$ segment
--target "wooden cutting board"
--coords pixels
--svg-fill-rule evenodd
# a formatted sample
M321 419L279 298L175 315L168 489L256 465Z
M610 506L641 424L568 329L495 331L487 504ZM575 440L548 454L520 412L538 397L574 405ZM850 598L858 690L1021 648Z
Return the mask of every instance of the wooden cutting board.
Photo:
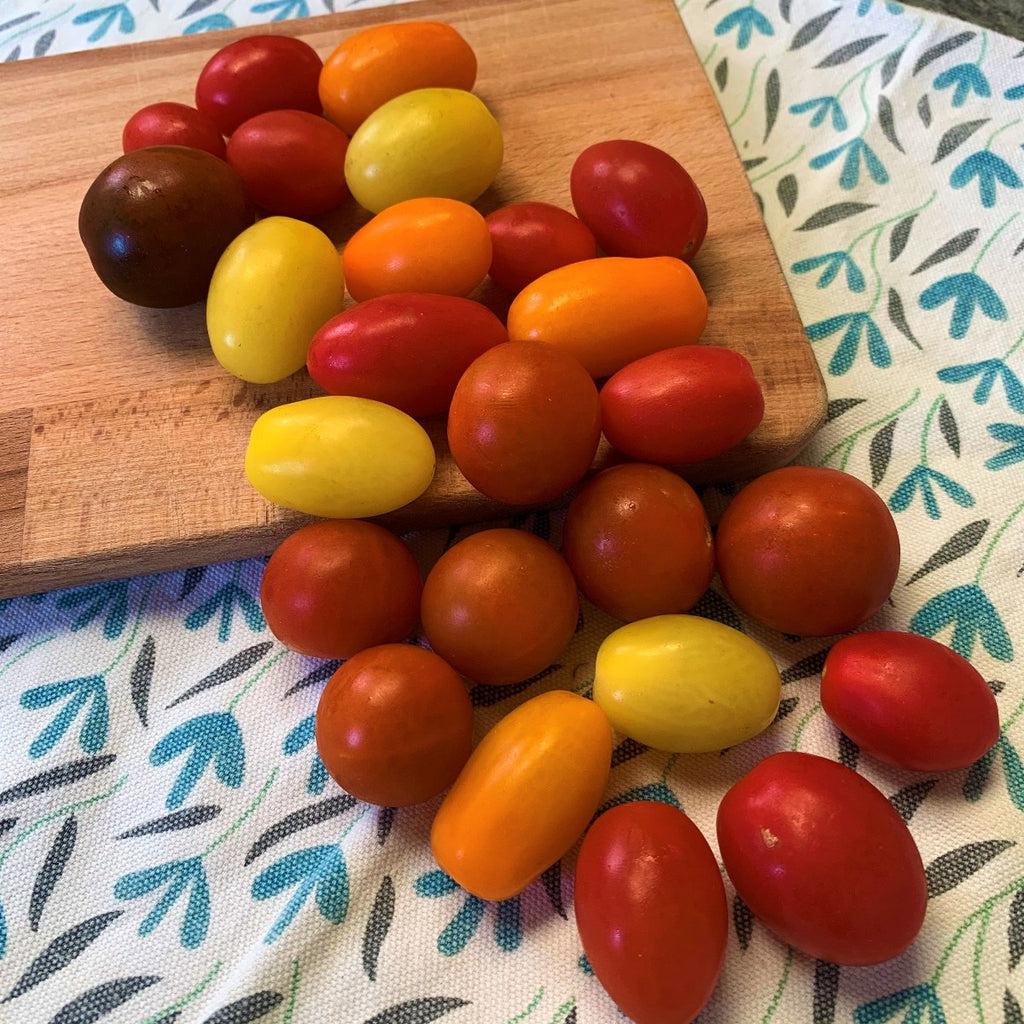
M749 441L713 464L679 469L693 483L750 477L794 458L823 420L824 385L715 98L671 0L423 0L417 3L0 65L0 94L5 122L0 144L0 240L6 263L0 281L3 362L0 392L0 597L267 553L305 518L269 505L244 480L243 456L251 424L269 406L318 393L304 374L270 387L247 385L222 372L209 351L202 306L156 311L129 306L106 291L94 276L77 233L77 210L90 181L120 153L120 127L137 108L158 100L192 101L195 78L209 56L228 41L261 30L299 35L325 56L347 35L372 23L432 17L455 24L478 53L480 74L476 90L503 126L507 153L501 175L479 204L485 210L515 200L540 199L570 208L568 173L578 151L605 138L634 138L662 146L686 166L706 195L711 230L694 266L710 298L710 315L704 341L738 348L753 362L766 396L766 419ZM429 492L387 520L398 529L494 519L510 512L475 493L450 462L435 424L440 449L438 471ZM347 215L326 224L339 244L360 218ZM610 453L603 447L594 466L606 464Z

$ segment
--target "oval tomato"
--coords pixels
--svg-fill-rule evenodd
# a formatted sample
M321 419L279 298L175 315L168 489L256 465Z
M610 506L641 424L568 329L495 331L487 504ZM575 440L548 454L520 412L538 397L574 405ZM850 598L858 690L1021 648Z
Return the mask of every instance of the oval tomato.
M225 142L215 123L195 108L181 103L164 101L150 104L135 112L124 125L122 132L122 147L124 153L155 145L181 145L204 150L220 158L225 158Z
M724 794L717 813L717 834L721 858L736 891L756 917L785 942L812 957L843 965L872 965L891 959L909 948L923 923L928 895L921 855L905 822L885 796L867 780L845 766L821 756L799 752L781 752L767 756Z
M689 1024L713 995L724 961L728 934L728 910L725 890L714 852L697 826L677 807L652 801L634 801L617 805L599 815L585 834L576 862L574 890L575 917L585 954L599 982L622 1012L637 1024Z

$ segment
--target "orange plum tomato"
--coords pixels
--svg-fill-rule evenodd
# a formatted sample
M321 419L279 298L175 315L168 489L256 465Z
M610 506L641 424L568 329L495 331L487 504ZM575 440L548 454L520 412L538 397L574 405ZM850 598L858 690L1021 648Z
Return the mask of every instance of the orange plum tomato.
M626 622L650 616L689 611L706 591L714 573L713 539L705 510L692 486L665 467L641 463L623 463L603 470L585 481L568 506L563 525L562 551L583 594L599 609Z
M881 791L854 770L817 754L786 751L769 755L729 788L720 802L716 818L719 851L729 878L752 913L784 942L811 957L842 965L863 966L878 964L902 954L912 943L924 922L928 893L920 852L904 820Z
M457 383L472 361L485 351L508 340L504 324L489 308L468 298L429 293L395 293L357 303L325 323L313 337L306 361L311 378L329 394L359 396L385 402L418 419L446 413Z
M702 461L723 454L748 436L764 417L763 392L746 357L729 349L707 345L689 345L666 349L632 362L615 373L601 388L602 428L609 443L621 453L639 461L676 465Z
M222 135L214 122L195 108L186 104L168 101L162 101L150 104L136 111L125 124L122 131L122 148L124 153L154 145L181 145L204 150L220 158L225 157L225 144Z
M509 341L490 348L470 364L456 386L451 402L447 424L447 441L456 466L474 487L489 498L512 505L528 505L552 501L581 480L591 466L600 438L600 401L596 384L581 364L570 353L539 342Z
M579 617L578 589L567 563L551 544L526 530L496 526L468 535L447 549L427 572L423 587L420 612L422 628L431 648L471 681L487 685L504 685L527 680L551 666L572 640Z
M895 583L900 566L900 541L895 522L883 499L866 484L847 472L825 467L792 465L767 472L744 486L728 503L716 530L716 563L725 590L740 610L768 627L797 636L827 636L851 631L866 622L885 604Z
M427 649L411 644L395 643L369 647L348 658L331 676L319 700L315 720L315 738L318 752L329 774L347 792L358 799L381 806L408 806L432 799L451 785L471 753L473 741L473 707L464 681L442 658Z
M576 862L574 897L575 917L583 948L596 978L621 1011L636 1024L690 1024L709 1000L717 984L725 958L729 916L725 890L714 852L696 824L679 809L667 803L640 800L618 804L598 815L585 834Z
M589 146L577 156L570 171L570 194L578 216L593 232L600 246L607 255L636 257L671 256L689 261L697 254L704 240L708 225L707 209L702 193L690 175L674 157L657 147L636 140L609 140Z
M998 708L994 693L974 666L957 652L930 638L896 630L863 631L840 639L827 653L822 673L820 695L823 708L833 723L866 753L901 768L919 771L946 771L969 767L998 741L1000 730Z
M367 647L406 639L417 625L422 584L420 569L410 549L400 537L378 524L354 519L317 521L303 526L284 539L271 554L263 573L260 595L264 615L273 634L292 651L319 658L344 659Z

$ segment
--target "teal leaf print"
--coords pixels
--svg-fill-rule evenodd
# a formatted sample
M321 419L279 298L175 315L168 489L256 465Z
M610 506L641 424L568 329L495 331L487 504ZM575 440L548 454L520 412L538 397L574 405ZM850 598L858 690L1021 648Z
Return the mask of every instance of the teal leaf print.
M991 95L991 90L987 79L979 67L972 63L961 63L943 71L933 80L933 85L938 91L953 87L952 103L953 107L961 107L973 92L984 99Z
M934 283L924 290L919 297L919 305L926 310L933 310L948 302L953 301L953 309L950 325L950 337L957 339L965 337L971 325L975 310L979 309L990 320L1002 321L1007 319L1007 311L1003 302L992 286L974 272L960 272L946 277Z
M1024 426L1008 423L995 423L988 426L988 432L994 439L1009 444L1009 447L986 460L985 467L992 470L999 470L1016 463L1024 461Z
M883 0L885 8L888 13L896 15L901 14L904 10L904 5L894 0ZM860 17L866 16L870 11L873 5L874 0L859 0L856 13Z
M846 131L848 122L840 104L835 96L821 96L789 106L789 112L793 114L800 114L810 111L814 111L810 121L810 127L818 127L824 122L826 117L830 118L832 127L838 132Z
M1004 98L1010 100L1024 99L1024 82L1022 84L1010 87L1004 91Z
M364 1024L429 1024L454 1010L470 1004L466 1000L452 997L433 996L409 1000L389 1007L365 1021ZM565 1024L569 1024L568 1017Z
M983 206L989 209L995 205L997 197L997 182L1010 189L1021 189L1024 185L1020 177L1005 160L990 150L986 149L976 152L964 160L955 168L950 177L950 185L956 189L963 189L977 178L980 199Z
M790 270L800 275L823 267L817 282L817 288L823 289L833 282L841 270L845 270L846 283L850 291L857 293L863 292L867 286L862 272L847 252L831 252L826 254L801 260L793 264Z
M856 1007L853 1016L855 1024L882 1024L896 1020L898 1014L901 1024L948 1024L937 993L933 985L929 983L923 983L918 985L892 993Z
M39 710L62 700L66 701L56 716L33 741L29 747L29 756L38 758L51 751L69 729L82 711L88 706L79 732L78 741L83 752L94 754L101 750L107 741L109 718L109 710L105 680L100 674L54 682L29 689L21 695L20 704L24 709Z
M241 586L232 581L225 584L213 595L202 604L189 613L185 620L185 627L190 630L200 630L220 611L218 638L221 643L226 642L230 637L234 612L236 605L251 632L261 632L265 627L265 620L258 602Z
M965 508L973 507L975 500L968 490L944 473L919 463L899 484L890 499L889 506L893 512L903 512L910 506L916 494L920 494L927 515L932 519L941 518L941 511L933 485L937 485L943 491L957 504Z
M255 4L252 8L253 13L264 15L272 15L271 20L275 21L292 19L305 18L309 16L309 8L305 0L267 0L267 2Z
M935 596L914 614L910 623L910 631L933 638L950 624L954 627L950 647L969 660L978 639L993 658L1006 662L1013 660L1013 646L1005 625L995 607L977 583L958 585Z
M221 30L235 27L234 21L225 14L212 14L198 19L187 26L183 34L188 35Z
M451 957L461 952L477 932L484 916L488 903L476 895L466 894L462 904L438 936L437 949L445 956ZM520 896L493 904L497 915L494 930L494 939L499 948L507 952L513 951L521 945L522 936ZM456 882L442 870L435 869L417 877L415 884L416 895L432 898L442 898L460 891Z
M997 742L997 746L1002 756L1006 780L1007 790L1013 804L1019 810L1024 811L1024 765L1018 752L1004 733Z
M114 896L123 901L140 899L166 886L162 895L139 925L138 935L145 938L159 926L175 903L187 892L188 896L186 907L179 929L180 944L186 949L195 949L204 941L208 931L210 912L210 897L208 884L201 857L173 861L126 874L115 883Z
M87 24L91 22L97 22L96 26L88 37L88 42L95 43L101 39L117 24L118 31L124 35L129 35L135 31L135 20L126 2L106 7L93 9L78 15L73 19L73 24Z
M737 45L739 49L745 49L750 43L755 31L767 37L774 36L774 29L767 17L752 5L748 5L734 10L719 21L714 30L715 36L720 37L727 35L735 29L737 33Z
M884 166L869 145L862 138L857 137L811 159L809 166L817 170L825 167L832 163L845 152L845 156L839 182L843 189L850 190L856 187L860 179L861 162L873 181L878 184L887 184L890 178Z
M150 764L161 766L187 752L188 756L166 800L167 809L172 810L182 805L210 764L214 764L217 779L223 784L232 788L240 787L244 778L245 756L241 730L234 716L228 712L212 712L191 719L179 725L159 741L150 753Z
M297 753L314 742L315 736L315 713L312 713L295 725L285 737L282 743L282 752L287 756L291 756ZM313 795L318 795L323 792L327 781L328 775L318 752L314 750L309 776L307 782L307 792Z
M78 631L89 625L93 620L106 613L103 628L104 638L113 639L121 635L127 623L130 581L122 580L109 583L94 584L72 590L61 594L57 601L57 607L64 609L81 609L71 625L72 631Z
M1024 385L1013 370L1001 359L992 358L973 363L954 365L941 369L936 373L939 379L948 383L963 383L978 378L972 397L975 403L982 405L988 401L992 394L995 383L1000 380L1008 404L1015 412L1024 413Z
M891 353L878 326L868 313L859 312L840 314L807 326L807 335L812 342L821 340L845 328L842 338L828 365L828 372L834 376L844 375L852 367L859 351L862 334L866 336L869 359L874 366L884 368L891 365Z

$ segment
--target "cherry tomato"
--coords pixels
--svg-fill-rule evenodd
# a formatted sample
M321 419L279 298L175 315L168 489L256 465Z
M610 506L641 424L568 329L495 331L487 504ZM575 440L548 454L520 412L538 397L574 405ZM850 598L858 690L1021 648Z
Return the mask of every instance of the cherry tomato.
M707 590L714 572L713 540L705 510L696 492L685 480L664 467L640 463L624 463L604 470L585 481L567 508L563 526L562 551L584 595L601 610L627 622L653 615L688 611Z
M888 599L900 568L900 542L895 523L884 501L869 486L850 474L826 467L788 466L767 473L744 486L725 509L716 532L716 565L728 594L742 611L773 629L800 636L824 636L851 631L872 617Z
M163 101L150 104L136 111L125 124L122 133L122 147L124 153L155 145L181 145L203 150L223 159L225 155L225 142L215 123L195 108L178 102Z
M706 204L699 189L689 174L676 159L664 151L647 143L630 140L609 140L587 147L575 160L570 173L570 193L578 216L593 232L600 246L608 255L637 257L672 256L689 261L697 254L705 238L708 222Z
M699 828L678 808L654 801L633 801L614 806L597 817L584 836L576 862L574 896L575 917L584 950L597 979L622 1012L636 1024L690 1024L713 994L724 962L728 932L728 910L725 890L715 855Z
M501 207L488 215L486 219L492 242L493 252L489 273L493 281L503 287L516 292L549 271L568 264L598 257L597 244L590 229L571 213L559 207L544 202L520 202Z
M829 718L865 752L897 767L920 771L946 771L970 766L994 745L1001 733L996 698L980 673L961 655L933 639L909 633L882 630L857 633L839 640L828 652L821 676L821 703Z
M227 159L245 181L253 202L267 212L300 218L316 217L340 205L349 196L344 176L344 164L349 140L339 129L322 117L302 110L270 110L246 120L231 135L226 148Z
M433 821L430 840L432 852L439 866L466 890L484 900L506 900L518 894L569 851L583 833L601 801L611 768L612 730L604 713L592 701L568 691L554 690L529 699L501 718L483 737L445 797Z
M471 363L454 389L447 424L447 437L451 455L459 470L475 488L492 499L512 505L527 505L551 501L582 479L593 461L600 438L600 400L593 380L572 354L537 342L508 342L490 348Z
M269 558L261 580L261 606L269 628L280 641L298 653L325 659L344 659L367 647L402 640L409 636L418 622L422 580L418 565L406 542L382 526L361 520L326 520L301 527L282 541Z
M385 402L419 419L447 412L457 382L473 360L485 351L508 340L504 325L490 309L467 298L437 294L399 293L362 301L329 320L313 337L306 362L311 378L329 394L356 395Z
M568 566L553 545L535 535L519 529L496 527L468 535L443 553L426 575L421 600L421 625L431 647L471 681L487 685L502 685L528 680L550 666L565 649L575 632L579 611L577 587Z
M242 38L224 46L211 57L200 71L195 88L195 106L215 123L223 135L230 136L236 128L251 117L270 110L293 109L318 114L322 112L318 91L319 78L323 63L315 49L303 40L285 35L257 34Z
M349 658L329 679L318 704L315 721L315 737L319 755L331 777L353 797L381 806L408 806L432 799L450 786L472 752L474 719L472 704L464 682L446 662L431 651L413 645L393 643L367 648Z
M379 213L355 232L344 247L342 257L348 292L358 301L398 292L427 292L465 297L482 282L487 273L491 258L491 240L484 217L471 205L454 199L423 197L398 202Z
M615 373L601 388L602 428L611 446L633 459L668 465L691 463L713 458L738 444L763 420L764 396L749 361L737 351L706 345L690 345L666 349L632 362Z
M325 61L319 80L319 97L326 115L350 136L370 114L384 103L403 93L425 87L449 87L469 91L476 83L477 61L474 51L454 27L445 23L426 21L409 21L372 26L354 34L340 43Z
M927 886L920 853L903 818L873 784L847 767L822 756L799 752L779 752L766 757L728 790L720 802L717 817L717 836L723 864L737 892L755 916L781 939L809 956L843 965L872 965L888 960L907 950L920 930L926 912Z

